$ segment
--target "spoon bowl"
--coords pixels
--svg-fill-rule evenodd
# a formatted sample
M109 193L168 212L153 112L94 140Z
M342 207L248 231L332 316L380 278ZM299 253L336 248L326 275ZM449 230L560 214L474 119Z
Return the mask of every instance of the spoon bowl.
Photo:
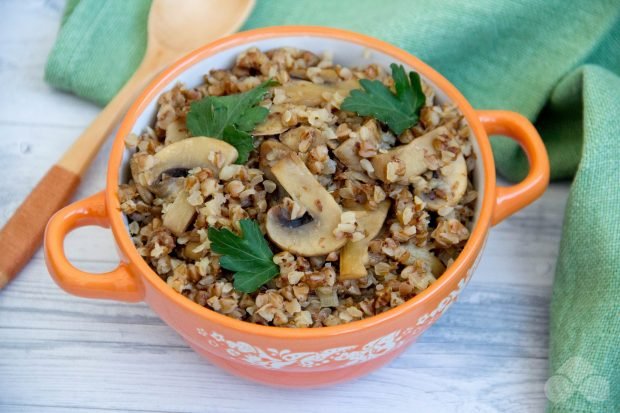
M252 9L255 1L241 0L227 0L223 2L219 0L155 0L152 5L149 16L148 27L148 44L147 55L156 51L163 51L174 54L177 58L215 39L236 31L245 21Z

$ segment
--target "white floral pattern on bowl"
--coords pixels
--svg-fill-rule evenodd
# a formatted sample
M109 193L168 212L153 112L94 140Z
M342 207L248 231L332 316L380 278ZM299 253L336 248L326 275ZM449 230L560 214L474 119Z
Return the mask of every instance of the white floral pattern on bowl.
M362 346L355 345L332 348L317 352L292 352L288 349L263 348L241 341L228 340L220 333L202 328L197 328L197 333L208 339L208 343L211 347L223 349L229 355L241 361L251 365L276 370L291 366L305 368L311 368L331 364L335 367L346 367L366 362L382 356L408 343L429 327L457 298L467 284L480 258L480 256L469 270L466 277L460 280L456 289L440 302L434 310L419 317L415 326L397 330L389 334L372 341Z

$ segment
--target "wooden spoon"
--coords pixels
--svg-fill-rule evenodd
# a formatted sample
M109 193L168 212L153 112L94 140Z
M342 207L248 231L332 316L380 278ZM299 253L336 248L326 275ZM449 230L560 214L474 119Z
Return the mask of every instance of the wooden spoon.
M41 243L46 223L53 214L68 202L80 182L82 176L129 104L152 77L168 65L190 51L237 30L246 19L254 5L255 0L154 0L150 11L148 23L148 40L146 52L142 62L132 77L67 151L59 161L50 169L10 219L0 232L0 289L9 282L30 258Z

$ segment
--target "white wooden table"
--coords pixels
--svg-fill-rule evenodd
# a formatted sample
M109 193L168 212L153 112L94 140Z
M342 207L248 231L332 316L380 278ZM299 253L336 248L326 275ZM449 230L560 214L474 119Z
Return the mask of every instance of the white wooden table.
M457 303L419 341L388 366L355 382L318 390L276 390L232 377L200 358L144 304L126 304L77 298L60 290L48 276L40 250L14 282L0 293L0 412L236 412L379 412L542 412L546 401L543 388L547 376L548 310L568 184L553 184L542 199L494 228L477 273ZM0 224L4 223L23 198L100 109L73 96L54 91L42 81L45 60L55 38L63 5L62 0L0 0L0 182ZM66 243L71 260L82 269L99 272L113 268L117 260L111 236L106 230L89 228L72 233ZM75 198L81 198L103 189L108 149L107 145L90 169Z

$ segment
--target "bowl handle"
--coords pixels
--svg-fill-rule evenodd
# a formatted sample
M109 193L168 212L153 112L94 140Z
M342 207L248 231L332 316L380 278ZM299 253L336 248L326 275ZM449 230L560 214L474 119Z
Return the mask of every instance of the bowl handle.
M134 302L142 300L144 295L143 286L129 271L127 264L120 263L118 267L110 272L99 274L93 274L82 271L74 267L65 256L64 247L64 240L68 233L77 228L92 225L108 228L109 224L106 210L104 193L101 192L90 197L72 204L57 212L49 221L45 233L44 248L47 267L50 273L58 285L69 293L82 297L111 299Z
M544 144L540 136L530 121L519 113L508 111L494 110L482 111L477 111L480 120L488 135L506 135L519 143L526 154L530 167L528 175L520 183L510 186L498 186L496 193L497 198L492 218L492 224L494 225L528 205L541 196L548 185L549 179L549 161Z

